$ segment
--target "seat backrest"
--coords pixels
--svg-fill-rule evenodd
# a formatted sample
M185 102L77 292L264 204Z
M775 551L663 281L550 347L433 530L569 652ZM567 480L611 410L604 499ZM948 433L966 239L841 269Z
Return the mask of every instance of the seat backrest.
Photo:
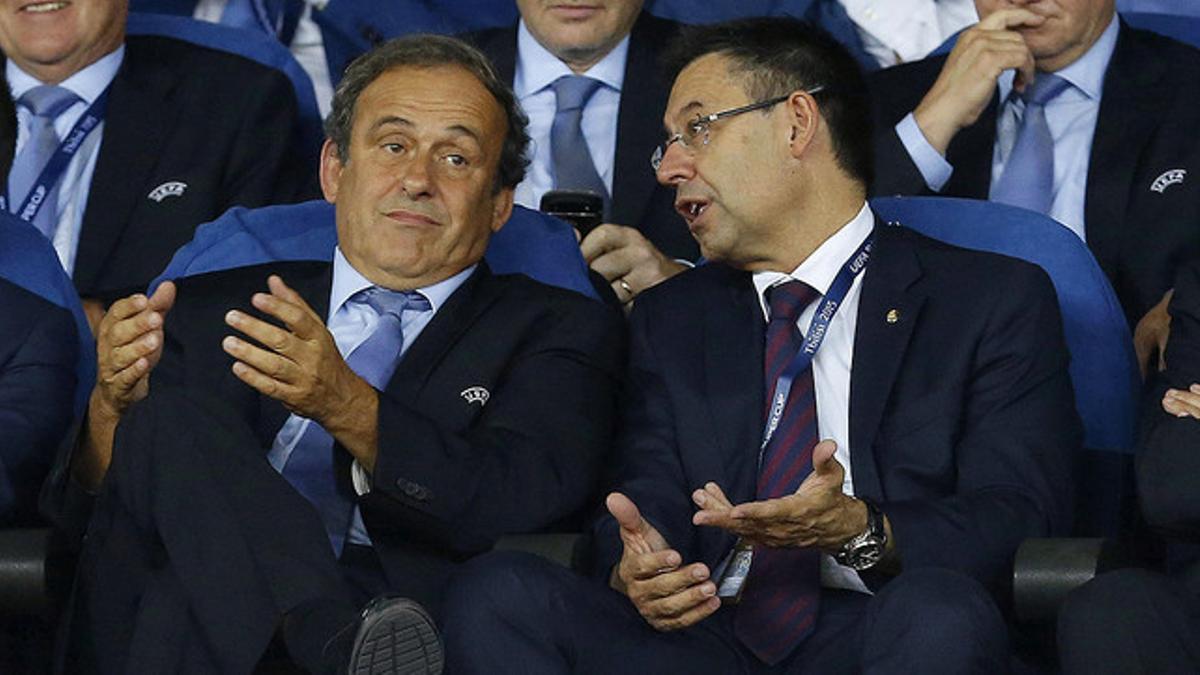
M1111 286L1084 243L1067 228L1047 216L1011 206L984 201L930 197L891 197L872 199L872 206L884 220L897 222L933 238L966 248L995 252L1035 263L1048 273L1057 291L1067 344L1071 354L1070 369L1078 410L1085 426L1085 446L1092 449L1133 452L1139 378L1128 325Z
M1130 12L1121 15L1130 26L1154 32L1174 39L1196 47L1200 47L1200 16L1184 16L1164 13Z
M310 149L312 165L316 165L317 154L323 142L322 117L319 110L311 80L286 47L266 35L185 17L166 14L130 12L127 21L127 35L149 35L169 37L202 47L233 54L279 71L286 76L294 89L300 121L301 142Z
M320 199L298 204L249 209L235 206L217 219L197 228L193 240L178 250L162 274L151 283L151 290L161 281L203 273L276 261L316 260L331 261L337 240L333 205ZM510 219L490 240L485 257L492 271L500 274L521 273L544 283L576 291L593 298L599 298L588 279L588 272L571 227L559 219L515 205Z
M62 268L56 253L47 239L30 224L15 217L4 211L0 211L0 277L45 299L55 305L69 310L74 317L80 345L79 356L76 371L78 382L75 394L75 413L82 414L96 378L96 353L94 340L74 286ZM9 317L5 320L19 320L19 317Z

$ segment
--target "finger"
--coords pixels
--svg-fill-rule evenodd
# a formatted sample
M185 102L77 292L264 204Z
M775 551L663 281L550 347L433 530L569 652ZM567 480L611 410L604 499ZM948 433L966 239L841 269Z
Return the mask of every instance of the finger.
M1039 26L1045 21L1043 17L1028 10L1017 8L999 10L990 14L978 22L977 29L982 30L1004 30L1026 26L1031 27Z
M119 299L110 306L104 317L102 324L112 325L129 318L146 309L148 303L145 295L139 293Z
M150 372L151 365L146 358L139 358L127 367L101 376L103 385L118 398L122 398L135 388L140 380Z
M842 473L843 469L840 464L834 458L837 447L836 442L831 439L825 439L816 444L813 449L812 462L814 472L828 475L835 472Z
M685 588L669 596L646 602L642 609L644 614L659 619L672 619L677 618L705 603L716 595L716 585L710 581L706 581Z
M230 310L225 317L226 324L252 338L268 349L280 354L287 354L294 340L294 336L289 332L267 322L246 314L237 310Z
M623 246L628 233L625 231L631 229L616 224L604 223L595 228L585 236L580 244L581 253L590 266L595 259L606 252Z
M1020 64L1016 66L1016 75L1014 81L1014 86L1018 91L1023 93L1026 87L1033 83L1037 77L1036 70L1036 63L1031 52L1026 47L1020 55Z
M222 342L223 350L238 361L283 384L290 384L295 382L297 368L294 362L279 354L261 348L233 336L226 336Z
M159 355L155 352L161 349L162 341L162 331L152 331L131 342L109 349L106 358L101 359L102 369L110 373L127 368L139 359L154 357L153 361L156 362Z
M589 267L610 281L614 281L630 274L634 269L635 256L630 248L622 247L607 251L590 261Z
M636 580L649 580L659 575L677 570L682 562L681 554L673 550L666 550L634 555L629 557L624 563L625 569L631 579Z
M644 534L649 526L641 516L637 507L631 499L618 492L612 492L606 499L606 507L617 522L621 529L634 534Z
M1164 396L1162 405L1164 410L1170 414L1181 417L1190 416L1200 418L1200 395L1195 392L1169 389Z
M630 596L643 601L655 600L669 597L691 587L709 581L709 569L702 563L695 563L681 568L657 574L647 578L639 578L630 588Z
M733 503L728 498L718 484L710 481L705 486L705 491L720 503L729 508L733 508Z
M282 321L288 329L302 339L309 339L315 337L325 330L324 323L298 293L286 285L278 275L271 275L268 279L269 294L258 293L251 297L251 303L258 309Z
M779 517L785 510L786 506L784 499L776 498L740 504L730 511L729 517L733 519L758 520L767 520Z
M720 598L712 597L677 617L652 624L658 630L677 630L689 627L703 620L717 611L721 605Z
M265 396L287 403L288 397L292 391L287 384L273 378L241 361L235 361L232 367L232 372L240 380Z
M148 304L149 308L164 315L172 308L176 297L176 287L174 283L170 281L163 281L155 290L148 300Z

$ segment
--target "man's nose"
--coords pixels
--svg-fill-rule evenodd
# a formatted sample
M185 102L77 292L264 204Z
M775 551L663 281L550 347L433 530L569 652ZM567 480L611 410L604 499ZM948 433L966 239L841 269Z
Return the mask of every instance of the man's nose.
M679 141L667 145L656 173L656 177L659 183L668 186L673 186L691 177L694 173L694 157Z

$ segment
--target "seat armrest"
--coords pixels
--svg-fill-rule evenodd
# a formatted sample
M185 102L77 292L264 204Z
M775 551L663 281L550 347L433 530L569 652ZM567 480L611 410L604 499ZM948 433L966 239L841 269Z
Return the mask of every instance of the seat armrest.
M0 616L11 616L31 614L45 615L51 610L51 603L47 591L47 564L50 548L51 530L47 528L0 529Z
M1054 625L1058 611L1069 592L1087 582L1098 574L1130 564L1130 558L1113 540L1097 538L1036 538L1025 540L1018 549L1014 562L1013 589L1014 610L1018 620L1028 623Z

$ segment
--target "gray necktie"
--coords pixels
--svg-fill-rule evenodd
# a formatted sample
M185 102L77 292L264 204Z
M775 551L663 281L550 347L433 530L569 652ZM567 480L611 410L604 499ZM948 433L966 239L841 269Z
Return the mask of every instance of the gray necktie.
M597 171L581 127L583 110L591 96L604 84L598 80L580 75L568 75L559 78L551 85L556 95L556 111L551 131L551 149L556 189L591 190L604 199L604 210L607 217L610 198L607 189Z
M1042 213L1048 213L1053 202L1054 188L1054 143L1046 120L1045 105L1069 86L1067 81L1055 75L1047 73L1038 73L1034 82L1021 96L1025 103L1024 113L1014 145L999 179L991 191L990 200L1021 207Z
M281 472L284 478L318 509L335 554L340 557L353 511L355 496L347 481L338 482L335 470L333 439L319 424L311 422L297 442ZM353 371L377 389L384 389L396 368L404 342L401 326L401 316L404 311L428 311L431 307L429 301L417 291L399 292L373 287L355 294L349 302L368 304L379 316L378 323L369 337L354 349L347 359L347 363Z
M60 141L55 131L54 124L57 117L80 98L69 90L59 86L41 85L31 89L19 98L18 103L32 112L29 135L20 153L16 157L8 181L9 209L16 214L48 162L57 149ZM57 222L56 207L58 188L56 183L45 196L33 224L52 241Z

